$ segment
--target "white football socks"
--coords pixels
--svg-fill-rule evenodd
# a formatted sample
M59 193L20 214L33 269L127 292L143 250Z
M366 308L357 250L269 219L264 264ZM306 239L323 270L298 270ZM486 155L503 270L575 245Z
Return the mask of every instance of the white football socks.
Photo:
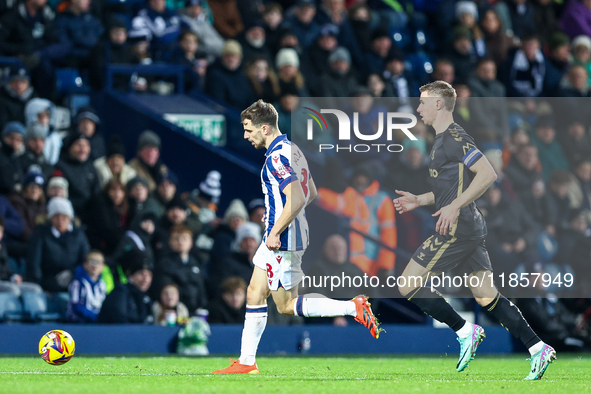
M354 301L342 301L330 299L318 294L308 294L303 296L299 296L294 303L294 315L299 316L314 317L356 316L356 307Z
M256 361L256 354L259 342L266 326L268 313L267 304L263 305L246 305L246 311L244 327L243 329L241 343L241 354L239 359L239 363L245 365L254 365Z
M472 333L473 328L473 324L466 321L464 325L457 331L456 332L459 338L465 338L471 335Z
M539 341L528 349L529 352L532 356L542 350L544 346L544 342L540 341Z

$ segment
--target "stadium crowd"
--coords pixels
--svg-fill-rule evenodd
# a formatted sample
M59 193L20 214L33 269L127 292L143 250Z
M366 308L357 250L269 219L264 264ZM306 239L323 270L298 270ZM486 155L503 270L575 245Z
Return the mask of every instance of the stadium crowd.
M78 108L66 133L57 126L56 116L63 99L55 90L56 69L74 67L93 89L105 89L105 68L110 64L174 64L186 66L185 91L202 93L238 112L260 98L277 105L281 130L293 136L290 117L305 104L303 97L356 97L361 122L371 126L379 110L373 99L394 97L403 106L419 94L418 86L434 79L451 83L458 93L456 120L472 135L498 173L498 182L477 202L488 221L488 244L493 264L509 271L570 272L588 289L591 255L591 151L589 105L591 75L591 1L515 0L467 1L295 0L149 0L145 1L67 0L1 0L0 5L0 56L16 58L22 63L11 67L0 90L0 239L0 292L69 294L68 320L80 322L156 322L162 324L181 322L201 309L209 309L210 322L242 323L252 258L261 238L262 200L243 202L238 194L223 214L217 210L222 180L218 171L211 171L196 190L181 193L175 172L160 160L161 139L148 129L139 136L135 158L126 163L126 148L117 136L104 140L99 114L91 107ZM430 226L430 211L396 217L391 200L399 189L418 194L429 191L428 152L435 136L420 123L413 129L418 141L404 140L404 154L357 159L346 163L348 178L329 180L319 192L319 205L355 223L372 223L361 231L380 239L382 247L355 232L328 237L316 270L323 273L344 271L383 275L396 273L395 254L384 246L412 251L423 241L423 228ZM522 309L545 341L558 344L574 338L584 347L589 345L589 302L585 299L537 298L518 300ZM116 76L111 87L127 91L167 93L168 80L136 73L129 78ZM330 157L323 164L327 171L344 164ZM298 324L299 320L276 317L277 322ZM339 252L349 247L350 257Z

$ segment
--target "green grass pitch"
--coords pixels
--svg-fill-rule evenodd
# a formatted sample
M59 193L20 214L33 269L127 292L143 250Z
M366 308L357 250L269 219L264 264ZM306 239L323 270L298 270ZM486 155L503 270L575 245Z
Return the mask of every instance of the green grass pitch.
M315 393L424 393L428 392L451 393L477 392L477 394L542 392L549 393L576 393L591 392L591 356L558 354L559 359L550 365L542 381L529 382L521 381L528 374L529 362L524 360L528 355L490 357L480 356L473 360L467 370L461 373L455 372L456 354L442 357L417 357L407 356L385 357L259 357L258 362L261 373L257 375L210 375L211 371L230 365L227 358L216 357L194 358L172 357L92 357L75 356L69 363L62 366L47 365L38 357L0 357L0 392L8 394L43 393L82 394L107 393L165 393L169 394L184 393Z

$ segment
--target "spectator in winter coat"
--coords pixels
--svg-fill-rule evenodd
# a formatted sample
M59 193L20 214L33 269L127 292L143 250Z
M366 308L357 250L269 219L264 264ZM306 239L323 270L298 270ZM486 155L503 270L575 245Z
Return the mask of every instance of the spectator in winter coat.
M269 61L266 58L254 56L248 63L246 69L246 74L248 78L256 99L261 99L267 102L273 103L278 99L281 92L277 75L275 73L271 68Z
M235 241L232 245L231 251L222 258L219 264L209 266L209 279L208 283L212 296L217 297L221 285L228 277L241 277L246 283L250 283L250 277L252 276L253 258L262 240L261 231L261 227L257 224L248 221L237 228Z
M71 49L67 56L61 60L61 64L73 67L88 67L89 57L91 51L99 41L104 30L100 21L89 12L91 3L91 0L71 0L70 5L67 9L56 18L56 26L61 42L67 42L71 44Z
M533 5L525 0L512 0L507 2L508 7L511 20L512 29L515 36L523 40L527 35L536 31L534 8Z
M202 0L187 0L185 4L185 8L179 11L180 18L183 25L196 34L199 39L199 48L203 51L210 57L219 57L222 53L222 49L224 45L224 40L218 32L208 20L205 14L202 4Z
M55 176L49 179L47 186L47 198L48 200L54 197L62 197L67 199L69 196L69 182L64 178L59 176Z
M126 254L124 271L128 279L128 283L117 285L113 291L106 297L98 317L99 323L120 324L128 323L143 324L149 324L153 323L152 309L152 301L147 293L150 288L152 281L152 276L153 267L147 259L144 253L140 251L133 251Z
M6 124L2 131L2 139L0 149L0 194L8 195L11 191L20 186L23 179L23 171L17 156L22 152L23 142L26 130L21 123L14 121Z
M329 63L328 59L330 55L338 46L337 35L338 37L338 26L329 24L322 27L316 37L316 38L302 55L301 71L305 79L311 94L315 96L321 96L323 87L321 83L321 77L327 72Z
M171 228L170 232L169 245L170 253L158 261L155 272L157 280L154 284L154 291L157 295L164 283L170 282L175 283L179 287L180 299L188 308L190 315L194 315L198 308L205 308L207 305L207 299L205 285L205 273L201 264L194 257L189 254L193 244L193 234L189 228L183 225L176 225Z
M26 257L27 249L27 244L41 218L45 217L46 211L46 202L44 194L44 190L45 180L42 173L35 172L29 172L25 178L22 186L22 190L18 192L14 191L9 195L9 201L19 214L23 220L24 226L23 232L19 238L11 242L11 256L17 258L22 258Z
M142 178L137 176L127 182L127 193L129 201L130 206L130 210L133 216L131 221L133 221L140 217L145 213L150 212L153 214L147 207L147 202L149 194L148 185L146 181Z
M145 208L146 210L154 213L159 220L164 215L171 200L176 196L179 180L175 173L169 170L165 173L159 174L157 181L157 189L152 192L145 203Z
M27 102L36 96L34 89L31 85L29 75L27 71L24 67L14 66L10 68L8 83L3 86L0 90L0 125L4 125L8 122L13 121L17 121L23 124L25 123L25 106Z
M508 165L505 170L505 174L511 183L514 190L520 200L524 202L531 199L533 185L537 180L542 178L539 162L538 149L535 145L528 144L520 147L515 155L512 156Z
M328 63L329 69L327 73L322 76L320 82L322 86L322 97L351 97L358 86L358 82L351 67L351 57L348 50L343 47L338 47L333 51L332 51L328 59Z
M206 54L200 50L198 42L198 36L193 32L189 30L184 30L179 37L177 46L173 50L170 63L186 66L185 75L185 84L184 88L186 93L197 91L204 91L206 76L209 62Z
M313 0L299 0L296 1L294 13L286 17L283 26L294 32L303 48L309 48L314 42L320 33L321 27L319 23L315 20L316 12L316 6Z
M59 197L55 197L50 200L47 208L49 220L46 224L37 227L29 241L26 276L32 281L41 285L46 292L65 292L72 280L76 266L83 262L90 249L87 238L82 230L73 224L74 212L72 205L69 200Z
M159 175L168 171L167 166L160 160L161 138L151 130L145 130L140 135L138 141L137 156L128 163L134 169L139 176L147 181L150 192L156 189L156 181Z
M87 231L88 240L93 249L97 249L108 256L112 254L126 231L130 219L129 204L126 195L126 187L118 181L113 179L107 183L100 194L93 199L90 204L92 208L87 217L88 226Z
M431 190L429 183L429 178L428 157L426 149L426 141L422 138L418 136L416 140L405 139L403 145L404 150L402 155L396 155L392 157L391 161L400 161L391 166L397 170L389 171L384 182L384 187L392 193L396 190L404 190L416 195L427 193Z
M20 156L18 158L20 166L26 174L32 170L40 170L47 180L54 172L54 167L47 160L43 152L45 146L47 135L47 131L45 127L37 122L27 125L25 136L25 152Z
M115 179L125 185L132 179L138 175L135 170L125 162L125 147L118 135L113 135L110 140L106 152L106 156L99 158L94 161L94 165L98 175L101 186L102 189L110 180Z
M4 242L11 245L11 242L20 238L24 229L24 222L18 211L14 208L8 199L2 195L0 195L0 214L4 219Z
M35 283L23 282L23 279L21 275L12 272L9 266L8 256L6 248L2 241L4 234L5 224L3 216L0 215L0 292L9 292L14 294L15 296L20 297L22 292L26 292L41 293L42 291L41 287Z
M308 96L305 84L305 80L299 68L300 67L299 56L294 48L282 48L277 54L275 64L278 71L280 89L281 91L295 88L300 96L303 97Z
M546 74L546 60L540 48L538 37L531 35L522 38L520 49L519 47L511 51L506 62L503 66L504 72L503 82L507 88L507 95L510 97L538 97L543 93Z
M163 326L181 324L185 324L189 318L190 314L187 308L179 299L179 289L177 285L173 283L167 283L162 288L159 294L159 300L153 303L153 309L154 323Z
M254 20L247 23L244 32L239 35L238 40L242 46L244 63L248 63L253 57L263 58L269 61L273 59L272 53L266 42L267 39L264 27L265 26L262 20Z
M212 267L218 265L223 257L229 252L236 238L236 232L239 227L248 221L248 213L242 201L238 199L233 199L224 215L224 223L218 226L212 235L213 241L213 245L211 250L209 266Z
M568 169L568 162L560 145L556 140L556 132L553 120L550 117L544 116L538 119L535 126L535 135L532 136L532 141L538 148L538 155L542 168L543 175L546 182L549 181L552 172L558 169Z
M247 78L243 73L243 69L242 65L243 59L243 54L241 45L236 40L227 40L223 47L221 59L210 67L208 82L206 89L207 94L216 100L237 110L241 110L251 104L254 100L254 94Z
M509 50L513 45L513 39L507 35L505 27L500 19L499 14L494 9L488 9L485 13L481 23L481 27L484 35L487 55L489 57L493 60L497 67L499 67L505 62Z
M92 323L96 322L103 303L106 297L106 285L102 278L102 273L105 267L104 255L98 251L94 250L87 254L85 261L81 265L77 267L74 275L74 279L68 289L70 299L68 304L67 319L72 322L83 323Z
M170 232L171 228L179 224L187 225L188 207L185 201L178 195L177 195L168 203L166 212L159 220L156 224L156 229L153 242L156 262L158 261L170 252L169 246Z
M105 140L103 134L96 130L100 123L100 119L93 108L89 106L79 108L79 109L74 120L74 130L85 136L89 141L91 149L89 159L94 162L96 160L105 156L106 151L105 146Z
M89 140L83 135L79 133L72 133L64 139L64 144L61 157L55 168L61 172L62 176L68 180L69 184L69 197L72 202L75 212L84 219L90 211L88 205L91 200L100 193L100 183L95 169L93 163L89 159L91 151Z
M221 294L210 306L210 313L208 321L213 324L239 324L243 321L243 317L246 311L246 291L247 285L243 278L237 277L229 277L221 284Z
M569 38L563 33L559 32L555 32L550 38L548 45L549 49L548 57L546 59L545 91L544 93L546 97L552 97L558 95L560 90L560 85L563 79L570 67L571 55Z
M34 123L39 123L44 129L47 135L45 139L45 144L43 149L43 153L47 161L51 165L55 165L59 160L61 151L63 144L63 139L61 134L55 128L55 105L48 100L39 98L33 98L26 104L25 109L26 127Z
M146 8L141 9L138 13L132 20L132 27L129 33L130 38L141 36L147 37L150 42L151 48L157 59L161 58L163 54L171 49L173 44L177 39L181 31L181 25L179 17L176 11L166 8L166 0L148 0Z

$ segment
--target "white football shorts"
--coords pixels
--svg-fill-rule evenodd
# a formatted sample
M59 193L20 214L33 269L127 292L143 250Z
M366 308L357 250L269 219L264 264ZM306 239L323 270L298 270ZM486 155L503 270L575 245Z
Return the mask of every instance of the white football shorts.
M263 240L253 258L253 264L267 272L267 283L271 291L277 291L279 287L283 287L285 290L289 290L297 286L303 278L303 272L301 267L302 257L306 250L296 251L270 251Z

